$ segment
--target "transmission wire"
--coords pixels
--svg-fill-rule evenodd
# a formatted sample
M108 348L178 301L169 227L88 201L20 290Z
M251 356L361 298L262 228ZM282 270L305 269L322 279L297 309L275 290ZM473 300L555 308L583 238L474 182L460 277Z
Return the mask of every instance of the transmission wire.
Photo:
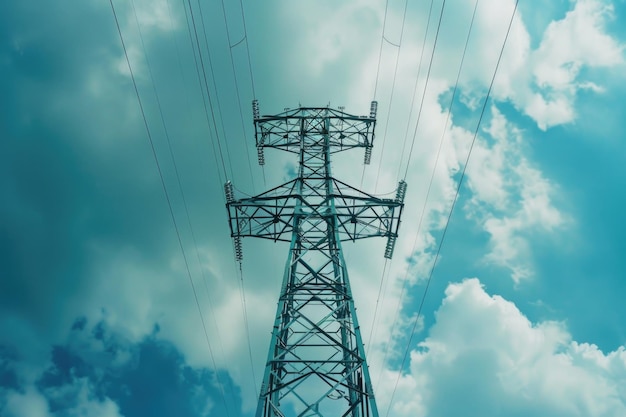
M225 178L228 178L224 161L222 149L216 122L215 115L206 74L206 70L200 44L195 18L193 9L190 0L186 0L189 9L199 57L202 70L202 77L204 80L204 85L206 92L208 103L208 107L210 110L212 122L222 164ZM211 123L209 122L207 110L207 104L204 100L204 94L203 97L203 101L205 109L205 114L207 118L207 123L210 127ZM231 167L231 178L232 176L232 164L229 159L229 163ZM200 85L202 88L202 83L200 79L200 74L198 74ZM197 60L196 63L196 68L199 73L197 65ZM192 44L193 47L193 39L190 39ZM191 27L190 29L190 38L191 36ZM208 43L207 48L208 50ZM194 58L195 60L195 53Z
M245 16L243 4L242 0L239 0L244 32L244 37L246 44L246 50L247 54L249 71L251 80L251 84L253 96L254 99L256 99L255 85L251 61L249 43L246 25L246 21Z
M422 226L436 171L448 123L461 74L466 53L474 22L478 4L478 0L476 0L462 55L453 92L448 109L447 115L439 145L438 150L432 172L430 178L429 183L418 223L418 227L410 254L414 253L416 249ZM400 311L400 306L402 305L407 286L409 270L407 269L403 280L403 284L400 295L400 299L398 303L394 317L390 338L392 337ZM383 364L386 360L390 343L387 343L383 358Z
M418 70L413 93L412 100L409 112L409 119L407 122L407 127L401 155L402 157L404 154L404 150L408 136L408 132L410 124L410 115L413 110L421 66L422 61L425 48L426 40L432 12L434 0L431 1L423 42L422 49L418 66ZM381 280L374 317L370 334L370 338L368 344L368 350L373 336L378 332L373 328L378 326L375 322L379 299L383 290L383 282L385 279L385 269L387 266L387 259L380 279ZM378 178L380 174L380 168L382 164L382 152L381 156L376 183L378 185ZM384 305L387 286L385 284L385 289L382 295L382 303ZM389 114L391 110L391 102L387 119L387 124L385 128L385 132L384 136L385 138L389 119ZM363 183L365 171L365 167L364 165L361 181L361 188ZM389 276L393 263L393 259L391 259L389 271L386 272ZM384 35L384 27L383 29L383 37L387 42L391 44ZM401 170L401 161L397 168ZM393 85L395 85L395 71L394 74L394 80ZM406 15L406 1L405 3L405 17ZM382 39L381 41L381 53L382 51ZM398 172L398 181L400 178ZM379 57L379 65L380 63L380 55ZM397 62L396 64L396 72L397 70ZM393 86L392 88L392 96L393 94ZM403 26L404 24L404 17L403 19Z
M255 185L254 176L252 172L252 167L249 150L245 140L246 134L246 130L243 115L243 109L241 101L241 97L233 54L233 49L236 45L232 45L230 36L225 7L224 0L221 0L221 3L225 28L229 48L229 53L235 88L236 93L243 136L242 137L244 147L246 154L250 176L253 190L255 190Z
M224 140L231 171L231 178L234 177L228 144L228 143L223 116L222 106L220 100L220 95L218 89L213 65L213 61L206 31L206 26L204 20L204 16L201 5L200 0L196 1L200 12L200 22L202 27L202 31L206 48L207 60L211 77L213 88L215 92L215 97L221 130Z
M207 297L213 318L213 322L217 332L222 355L224 359L226 356L222 342L220 335L219 337L220 332L219 325L216 319L216 315L213 307L214 303L212 300L208 286L207 279L204 268L203 268L194 234L192 228L192 237L194 240L194 244L196 247L196 253L199 266L202 274L205 292ZM198 80L200 80L199 71L197 65L197 59L195 56L195 49L194 47L186 7L185 8L185 15L189 32L192 48L194 51L194 58L198 72ZM254 370L252 367L253 383L255 388L255 392L257 392L256 383L256 379L254 375ZM215 78L213 75L213 84L217 93ZM222 130L225 135L223 128L224 124L220 114L220 118L222 121ZM220 188L222 185L221 180L218 180ZM211 60L209 55L209 62L212 68ZM233 398L232 387L229 386ZM205 34L205 42L208 44L206 37L206 31ZM182 76L182 66L180 66L181 74ZM219 101L219 95L218 98L218 107L220 106ZM224 196L222 195L223 202L225 203ZM232 174L232 163L231 165L231 176ZM202 87L202 83L200 82L200 87ZM251 356L251 351L249 348L249 352ZM180 55L179 57L179 65L180 63ZM169 8L169 1L168 6ZM245 298L245 291L244 296Z
M445 8L446 0L443 0L437 28L430 60L425 83L423 91L417 120L407 161L407 166L404 175L404 179L406 180L410 163L411 158L415 143L415 140L421 116L427 88L429 80L435 53L442 20Z
M255 184L249 152L247 144L245 140L246 133L241 100L241 94L240 94L233 54L233 49L245 39L247 39L247 34L244 30L244 38L234 46L231 42L229 28L226 13L224 1L222 0L221 3L226 34L229 47L229 53L235 86L236 93L239 109L239 113L243 135L243 142L246 153L249 171L252 182L252 187L255 191ZM253 381L255 391L258 395L254 365L252 354L248 316L246 304L243 270L241 262L239 262L239 269L241 286L240 287L240 294L247 342ZM252 75L251 64L249 67L251 79L253 80ZM243 19L243 7L240 2L242 14ZM250 58L248 49L248 59ZM244 26L245 29L245 21ZM254 96L254 88L253 93Z
M380 68L382 58L383 42L385 38L385 33L386 23L388 8L389 0L387 0L385 5L385 9L383 21L383 26L381 36L381 40L380 44L378 61L375 81L374 94L373 93L374 101L376 98L377 90L379 78Z
M196 71L197 79L201 95L208 135L215 155L219 153L223 162L221 147L216 148L216 141L219 146L219 136L217 136L217 127L214 135L209 114L209 110L205 96L205 91L209 90L203 86L201 71L196 53L196 46L194 43L194 36L192 32L192 26L189 19L192 11L190 3L189 5L190 13L188 13L186 4L188 1L183 0L183 6L185 14L186 24L188 30L189 40L191 47ZM221 173L218 172L218 178L220 186L229 178L222 161L224 180ZM232 164L229 165L231 177L232 177ZM198 54L200 54L200 50L198 48ZM181 75L182 73L182 63L181 65Z
M415 81L411 103L409 113L409 119L407 120L407 124L402 147L400 163L398 165L398 170L397 177L399 182L400 178L400 175L402 163L404 156L409 133L410 124L411 118L410 116L413 112L415 101L417 94L418 85L421 71L422 67L423 58L426 47L426 42L432 14L434 2L434 0L431 0L428 17L421 49L419 63L418 61L417 75Z
M408 6L408 0L405 0L404 10L403 15L400 33L400 37L397 49L396 59L393 77L386 121L382 140L381 151L377 175L374 190L377 191L382 164L386 141L390 117L394 95L400 56L406 18ZM383 32L383 39L386 39Z
M242 262L239 262L239 275L241 287L240 290L240 294L242 303L243 315L245 329L247 341L249 358L251 367L253 383L256 396L258 397L259 393L256 382L256 376L254 368L254 362L253 358L251 345L249 324L247 308L246 304L246 300L244 280L244 275L242 266ZM233 249L234 252L234 246Z
M196 237L192 223L184 190L172 146L169 133L166 124L158 92L151 67L149 56L146 49L140 23L136 11L134 0L130 0L138 30L142 47L146 61L159 112L167 143L169 152L180 192L188 225L190 232L197 260L202 277L209 306L214 325L218 334L218 338L220 345L222 356L225 357L222 340L219 336L219 328L216 317L213 301L208 290L207 278L201 261ZM234 396L231 387L231 396ZM180 54L178 56L180 65Z
M218 383L220 393L227 415L230 415L218 370L203 316L199 301L182 241L179 228L174 213L170 197L165 182L154 144L137 85L119 23L113 0L109 0L119 36L121 42L131 78L148 138L153 157L156 165L162 187L167 203L171 220L174 227L178 243L186 268L187 273L201 321L210 356Z
M253 97L256 101L256 95L254 79L251 61L251 58L249 44L249 39L247 31L245 15L243 4L242 0L239 1L240 5L241 14L243 25L244 33L244 37L246 45L246 49L248 61L248 66L250 75ZM266 179L265 166L261 164L262 177L264 189L268 188L267 187L267 183Z
M512 14L508 25L507 30L489 86L475 130L465 162L448 215L447 219L437 251L427 280L426 285L411 332L397 378L387 411L388 416L402 371L403 367L404 368L410 347L427 294L442 246L445 240L445 238L454 208L458 199L459 193L465 177L467 168L478 133L495 80L512 25L518 6L519 0L516 0Z
M385 263L384 264L380 282L378 294L375 306L373 318L367 345L369 347L371 344L375 326L377 314L380 298L382 291L384 279L383 280L387 267L388 263L388 259L385 259Z
M432 14L434 0L431 0L428 17L423 39L419 62L418 61L417 72L409 113L409 118L407 121L407 126L403 143L403 147L401 153L401 160L404 155L410 124L410 116L413 111L421 69L425 48L426 50L426 42ZM383 273L381 277L381 286L379 289L379 293L378 297L380 298L382 287L382 281L384 277L385 270L383 268ZM406 279L405 279L401 295L399 306L401 305L404 292L404 287L406 283ZM400 180L400 173L402 162L398 163L398 180ZM387 344L384 355L383 364L386 359L389 344ZM398 311L397 309L392 328L392 335L395 325ZM384 294L382 303L384 304L385 297ZM371 330L375 333L378 333L373 329ZM379 175L380 173L380 164L379 166ZM415 245L411 253L414 251ZM393 260L392 258L391 264L393 264ZM385 261L385 268L387 264ZM371 334L370 336L370 343L371 341ZM377 178L377 184L378 182L378 176ZM381 160L382 162L382 155Z

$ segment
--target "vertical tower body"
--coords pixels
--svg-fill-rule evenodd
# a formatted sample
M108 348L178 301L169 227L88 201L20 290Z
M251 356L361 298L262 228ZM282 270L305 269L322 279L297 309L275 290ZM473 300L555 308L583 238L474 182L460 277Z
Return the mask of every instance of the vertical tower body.
M372 103L370 116L357 117L329 108L300 108L272 116L259 117L257 101L253 106L259 163L264 164L264 148L274 148L296 153L299 159L297 178L254 197L236 200L230 182L225 186L231 231L235 244L237 259L242 260L241 237L257 237L290 242L289 250L256 415L260 417L281 416L341 416L362 417L378 415L346 267L341 248L341 241L377 236L387 237L386 257L391 257L397 234L406 186L405 182L400 182L395 199L380 199L362 192L334 178L331 173L331 154L356 147L365 147L365 163L369 162L374 136L376 102Z

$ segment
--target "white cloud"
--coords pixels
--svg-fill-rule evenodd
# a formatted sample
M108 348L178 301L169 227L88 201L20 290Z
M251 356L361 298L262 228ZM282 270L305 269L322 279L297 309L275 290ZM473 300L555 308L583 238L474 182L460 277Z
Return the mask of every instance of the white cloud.
M397 416L435 415L439 416L474 415L592 416L620 417L626 414L626 391L623 387L626 376L626 351L623 346L607 355L593 345L576 343L561 322L530 322L513 303L499 296L487 294L477 279L468 279L460 283L450 284L446 290L446 296L436 314L436 322L429 330L428 336L411 355L411 372L401 378L395 396L392 412ZM383 380L377 387L384 408L397 379L397 373L387 372Z
M551 127L576 121L576 100L578 91L587 89L598 93L603 91L600 81L583 72L588 68L604 69L608 71L623 68L625 46L607 32L606 26L614 17L614 7L604 0L580 0L571 3L572 7L561 20L553 20L539 36L539 44L535 49L525 25L533 23L525 20L522 10L518 9L514 19L494 85L493 97L501 101L510 101L523 113L531 117L540 129L545 130ZM464 90L464 99L469 103L475 103L483 97L485 88L489 85L513 9L514 0L480 2L468 51L471 58L465 63L461 81ZM437 48L452 57L457 55L462 47L459 39L449 41L445 42ZM437 74L445 74L451 80L455 66L449 66L450 58L441 56ZM462 7L466 8L470 2L464 2Z
M614 9L612 5L604 1L594 0L580 0L575 3L574 9L568 12L562 20L552 22L546 30L540 45L533 55L534 65L534 76L538 87L550 87L557 90L569 90L572 84L577 78L583 65L593 67L612 67L623 63L623 46L618 44L615 39L605 33L605 25L613 18Z
M179 25L178 20L181 18L172 13L177 10L171 8L169 4L169 0L143 0L139 1L135 0L132 7L127 11L131 13L134 7L137 19L142 27L142 30L146 29L151 30L157 30L161 32L166 32L176 29ZM134 24L135 20L134 17L128 16Z
M0 407L0 409L5 417L20 417L27 416L48 417L52 417L49 411L46 398L35 389L31 387L23 392L17 392L12 390L7 392L6 395L4 407Z
M377 37L367 29L378 26L378 13L380 6L376 2L369 0L358 1L338 4L334 2L318 2L309 4L285 2L280 13L287 24L291 22L295 23L289 36L299 40L290 44L294 51L289 55L297 58L289 64L312 77L317 77L338 61L343 61L348 55L358 59L358 55L354 52L364 47L369 52L369 48L364 41Z
M566 224L566 216L556 208L552 200L557 191L554 186L524 155L524 133L507 120L497 108L492 106L492 123L485 129L491 139L479 138L476 143L468 171L468 182L473 194L468 205L468 215L479 223L490 236L490 253L486 256L486 260L511 269L513 279L517 282L532 275L530 238L539 234L546 234Z
M599 92L601 88L592 81L581 79L581 73L583 68L614 68L623 66L624 60L623 54L624 46L619 44L616 39L607 34L605 27L613 17L613 6L601 0L582 0L575 2L573 9L568 12L563 19L550 23L545 31L537 49L531 51L529 41L516 45L508 45L505 58L520 56L525 58L517 61L514 67L504 66L498 75L496 95L499 99L509 98L528 115L533 118L539 127L544 130L552 126L573 122L576 118L575 104L577 91L594 86L593 91Z

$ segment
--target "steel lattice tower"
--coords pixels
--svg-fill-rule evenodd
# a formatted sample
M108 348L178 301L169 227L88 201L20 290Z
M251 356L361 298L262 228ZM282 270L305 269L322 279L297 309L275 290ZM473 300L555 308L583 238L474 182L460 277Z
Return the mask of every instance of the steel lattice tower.
M273 148L298 154L299 170L296 178L255 197L236 199L230 181L225 186L229 221L238 262L242 259L241 237L256 237L291 242L289 250L257 409L256 417L285 416L326 416L377 417L378 413L344 259L340 242L378 236L388 238L384 257L391 258L396 240L407 183L401 180L394 199L381 199L358 190L334 178L331 173L331 154L354 148L365 148L365 163L369 163L374 137L377 103L372 101L370 115L358 117L334 109L301 107L272 116L260 116L256 99L253 104L256 143L260 164L264 164L264 148Z

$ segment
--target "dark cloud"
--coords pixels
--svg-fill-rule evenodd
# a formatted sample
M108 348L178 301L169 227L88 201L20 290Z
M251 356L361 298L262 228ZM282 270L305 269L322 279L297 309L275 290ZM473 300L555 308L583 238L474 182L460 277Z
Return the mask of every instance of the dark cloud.
M184 357L173 345L158 339L158 326L155 326L154 332L137 343L131 343L121 334L110 329L103 320L91 326L83 319L78 319L72 329L66 343L51 347L50 364L37 379L36 386L48 401L49 412L61 417L82 404L81 393L87 386L89 391L88 400L101 403L110 400L117 404L120 414L127 417L140 416L206 416L241 415L240 407L241 401L240 395L227 373L220 371L218 378L214 371L206 368L196 368L187 364ZM0 387L10 390L20 390L17 375L11 368L21 361L5 346L0 351ZM229 410L224 409L226 403Z
M18 389L20 385L18 380L18 376L13 366L18 357L15 351L6 346L0 345L0 388L11 389Z
M123 415L198 415L210 397L215 415L225 415L214 372L189 366L182 352L204 351L204 339L194 337L201 331L182 259L123 54L109 2L90 0L78 3L65 0L50 3L28 0L0 3L0 295L0 347L0 367L0 391L28 392L17 365L42 366L29 358L30 350L40 349L51 362L36 383L57 415L66 415L85 391L97 401L112 398ZM145 19L142 30L186 197L207 280L201 288L223 307L215 325L234 333L242 330L235 323L237 278L228 237L226 217L211 142L214 129L207 122L181 3L170 2L178 27L151 27ZM296 105L342 105L368 65L368 56L377 56L383 10L336 21L340 27L323 26L330 20L311 13L310 28L295 12L302 13L299 7L280 4L273 8L259 2L246 2L248 35L262 113L271 114ZM217 2L203 9L221 104L216 117L236 186L245 192L260 193L261 174L252 149L250 169L243 144L252 144L249 104L252 99L244 43L233 49L247 132L242 130L220 6ZM582 296L594 293L603 304L620 305L616 270L605 271L615 279L600 294L593 287L603 246L598 245L583 269L567 253L547 276L555 276L538 295L566 312L585 312L585 329L598 329L610 322L622 338L611 343L623 343L620 308L614 308L601 319L589 313L599 305ZM115 2L156 149L194 278L199 277L189 230L130 3ZM277 297L287 247L245 240L245 289L259 311ZM471 223L456 213L437 276L467 277L468 265L500 282L488 265L475 266L487 242ZM485 410L485 403L467 398L453 404L445 399L467 390L484 399L493 380L486 378L487 387L477 387L458 373L479 374L475 362L491 363L479 352L458 359L437 388L442 414L457 405ZM270 320L261 325L253 320L264 315L250 308L252 348L257 371L264 363L267 343L254 340L269 337ZM268 152L267 188L281 182L287 170L293 167L293 158ZM325 46L334 46L332 35L348 33L355 24L358 39L337 49L339 55L314 71ZM594 181L579 164L565 163L561 141L552 141L546 166L571 167ZM435 321L432 314L444 293L445 280L434 280L426 305L426 329ZM611 265L622 266L618 244L621 228L613 225L602 238L611 254ZM476 112L462 105L454 109L456 126L474 127ZM241 40L238 3L227 4L232 41ZM228 351L229 369L237 369L250 404L254 399L250 382L243 381L241 361ZM131 337L92 317L101 311L109 312L110 323L125 322ZM612 133L619 125L606 123L611 113L591 99L585 101L604 117L601 128ZM240 397L227 374L220 374L229 402ZM381 116L392 73L389 67L381 80ZM614 194L618 187L596 195L586 219L596 214L596 202ZM603 227L618 218L619 204L610 204ZM154 14L165 2L134 2ZM247 356L242 336L225 350L240 350ZM544 255L553 262L555 249L546 245ZM608 159L598 152L596 160L609 167ZM534 23L538 34L549 17ZM595 122L586 132L597 132L597 117L587 118ZM623 158L613 157L610 167L619 167ZM156 319L164 329L149 332ZM562 273L566 263L578 276ZM379 118L379 143L383 132L383 116ZM394 57L395 49L386 46L386 57ZM255 169L256 191L248 173ZM327 10L341 10L332 2L328 2ZM570 297L573 288L579 288L580 297ZM420 38L407 34L405 44ZM598 231L595 223L585 221L586 226ZM566 171L560 183L572 178ZM214 106L216 96L209 78ZM444 30L446 37L458 32ZM402 236L412 236L406 227Z
M3 108L0 117L3 138L0 144L0 190L3 202L0 206L0 274L0 313L22 316L43 339L64 331L77 314L84 314L83 298L93 290L99 267L120 251L132 250L140 262L164 269L178 249L175 235L130 81L114 64L123 57L110 7L106 2L84 2L79 5L59 3L52 5L23 2L0 5L0 65L3 75L0 80ZM212 179L207 176L208 167L188 162L191 148L198 155L198 145L185 138L174 143L191 213L209 212ZM183 233L188 232L171 164L156 118L151 118L151 125L172 201ZM203 222L203 230L195 233L201 245L209 236L207 224ZM171 116L182 125L187 118ZM159 59L172 58L164 54Z

